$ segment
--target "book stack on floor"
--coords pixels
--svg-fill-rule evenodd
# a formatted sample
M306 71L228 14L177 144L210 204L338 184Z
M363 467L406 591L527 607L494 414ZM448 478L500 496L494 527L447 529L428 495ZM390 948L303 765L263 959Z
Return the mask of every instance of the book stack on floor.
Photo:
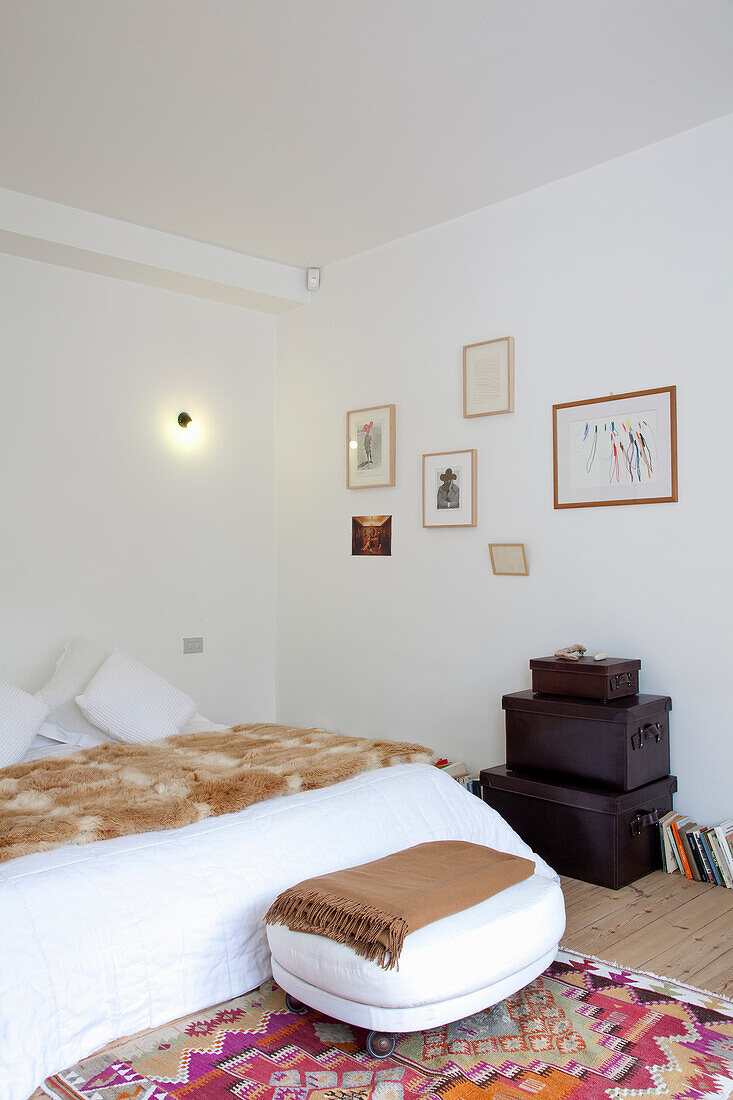
M472 794L482 797L480 779L478 773L469 773L465 762L451 762L444 758L435 762L435 766L446 772L454 778L465 788Z
M669 721L670 697L638 694L640 661L614 658L565 660L558 656L530 660L533 690L504 695L502 702L506 717L506 765L482 770L480 777L484 800L501 814L533 849L561 874L617 890L662 866L657 824L672 809L677 777L670 775Z
M679 872L692 880L733 888L733 818L715 826L699 826L688 817L680 813L669 812L660 821L661 852L664 870L670 873Z

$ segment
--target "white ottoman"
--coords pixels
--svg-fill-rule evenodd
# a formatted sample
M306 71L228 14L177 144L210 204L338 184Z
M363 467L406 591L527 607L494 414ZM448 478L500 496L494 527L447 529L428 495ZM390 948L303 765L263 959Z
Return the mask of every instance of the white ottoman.
M289 1005L297 1010L297 1001L331 1017L367 1029L367 1050L376 1057L387 1057L395 1047L394 1033L424 1030L464 1017L495 1004L518 991L545 970L553 960L566 924L563 893L555 880L536 874L480 904L442 919L406 936L398 968L388 971L356 954L350 947L318 935L292 931L282 924L266 926L274 979L289 996Z

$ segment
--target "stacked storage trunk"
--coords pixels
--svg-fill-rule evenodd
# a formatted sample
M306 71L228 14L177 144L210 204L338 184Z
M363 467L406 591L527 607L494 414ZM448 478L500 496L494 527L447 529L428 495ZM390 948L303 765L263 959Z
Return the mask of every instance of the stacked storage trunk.
M586 657L575 663L554 657L531 660L533 690L504 695L502 702L506 715L506 766L486 769L480 773L483 799L498 811L521 836L561 874L617 889L662 866L657 820L671 809L677 779L670 774L669 721L670 697L638 694L640 661L606 658L598 662Z

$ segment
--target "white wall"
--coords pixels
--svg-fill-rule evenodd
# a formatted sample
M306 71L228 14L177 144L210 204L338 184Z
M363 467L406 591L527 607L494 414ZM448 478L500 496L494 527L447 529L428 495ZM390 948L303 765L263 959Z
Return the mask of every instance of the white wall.
M279 319L277 380L278 720L421 741L476 768L503 762L501 694L529 687L528 659L576 640L616 655L642 657L642 690L672 695L673 766L680 778L678 804L705 821L733 814L730 692L733 622L730 569L733 412L731 293L733 282L733 115L653 147L326 269L312 306ZM551 404L670 384L679 387L679 504L553 511ZM479 448L479 527L474 530L422 530L420 510L420 453L471 447ZM510 333L516 340L516 413L472 421L462 419L460 396L461 345ZM345 490L345 411L388 402L397 404L397 487L355 491ZM384 560L350 557L351 515L393 513L393 556ZM526 542L532 575L527 579L492 576L487 547L489 540Z
M46 680L64 641L82 634L124 648L190 693L208 716L224 721L271 719L274 711L273 634L273 404L274 320L262 314L4 255L0 260L0 600L0 675L34 691ZM183 447L175 418L184 409L202 426L195 446ZM182 656L182 637L204 635L203 655Z

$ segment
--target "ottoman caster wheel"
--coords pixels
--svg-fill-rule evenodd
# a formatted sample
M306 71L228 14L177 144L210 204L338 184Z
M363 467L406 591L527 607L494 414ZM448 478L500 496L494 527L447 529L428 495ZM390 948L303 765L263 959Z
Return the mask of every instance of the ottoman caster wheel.
M299 1015L305 1015L308 1011L308 1006L294 998L289 993L285 993L285 1003L288 1010L292 1013Z
M386 1033L374 1031L370 1031L367 1035L366 1040L366 1049L371 1056L378 1059L383 1059L387 1058L394 1052L396 1044L396 1039L394 1035Z

